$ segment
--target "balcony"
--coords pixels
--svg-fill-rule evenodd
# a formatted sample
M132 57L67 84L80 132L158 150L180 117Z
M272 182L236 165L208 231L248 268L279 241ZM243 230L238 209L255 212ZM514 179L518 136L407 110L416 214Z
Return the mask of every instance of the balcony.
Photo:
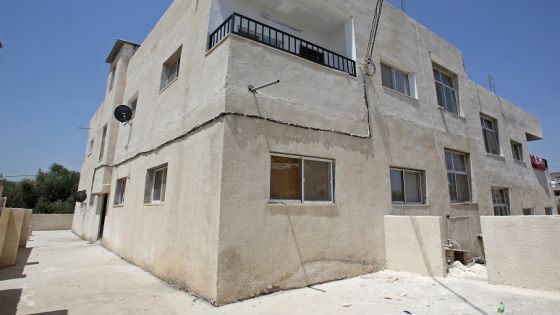
M356 76L356 64L354 60L312 43L287 33L278 29L237 13L233 13L219 26L209 35L208 50L210 50L214 47L230 34L235 34L260 43L280 50L324 66Z

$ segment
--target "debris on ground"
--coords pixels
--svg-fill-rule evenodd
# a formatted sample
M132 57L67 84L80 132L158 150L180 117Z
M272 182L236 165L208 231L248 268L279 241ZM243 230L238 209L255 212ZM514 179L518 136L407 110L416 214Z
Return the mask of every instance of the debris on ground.
M459 278L467 278L481 280L487 280L488 277L487 272L487 266L475 263L472 263L466 266L457 260L456 262L454 262L449 270L449 276Z
M505 306L502 301L498 306L498 313L505 313Z
M394 283L400 280L399 279L398 277L389 276L386 281L388 283Z

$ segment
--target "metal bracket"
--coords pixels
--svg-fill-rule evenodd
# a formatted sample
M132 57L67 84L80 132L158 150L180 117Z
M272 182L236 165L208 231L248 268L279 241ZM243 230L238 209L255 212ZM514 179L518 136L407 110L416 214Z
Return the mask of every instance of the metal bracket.
M250 85L248 86L248 90L253 93L257 93L257 91L263 88L264 88L280 83L280 80L279 80L259 86L255 87L256 86Z

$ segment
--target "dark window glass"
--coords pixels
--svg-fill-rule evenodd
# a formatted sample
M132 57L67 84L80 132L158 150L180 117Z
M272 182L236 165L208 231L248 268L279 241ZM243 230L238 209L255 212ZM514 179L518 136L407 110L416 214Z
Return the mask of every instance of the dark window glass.
M450 151L446 151L445 155L446 157L446 163L448 176L450 199L453 202L466 202L471 200L470 179L470 175L468 172L467 159L466 155Z
M398 170L391 170L390 173L391 184L392 200L394 202L400 202L404 203L404 189L403 184L402 171Z
M273 200L301 200L301 159L299 159L284 157L272 156L271 163L271 174L270 197Z
M382 82L383 86L387 87L391 89L394 89L393 84L393 78L392 69L388 66L384 64L381 64Z

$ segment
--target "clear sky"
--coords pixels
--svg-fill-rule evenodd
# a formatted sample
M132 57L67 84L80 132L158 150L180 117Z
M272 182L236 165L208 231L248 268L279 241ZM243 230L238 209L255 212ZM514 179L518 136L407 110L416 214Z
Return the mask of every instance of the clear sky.
M0 173L7 175L35 174L39 168L45 169L55 161L75 170L80 170L86 146L87 131L77 128L88 126L89 120L101 102L104 94L108 68L104 61L117 37L141 43L172 0L105 0L87 1L65 0L2 0L0 4L0 40L5 47L0 50ZM407 0L406 7L408 14L462 50L470 78L484 86L488 86L488 74L495 76L498 94L537 116L541 120L546 140L530 144L530 151L548 158L553 169L560 170L560 98L555 95L559 90L560 68L560 0L521 1L455 0ZM400 0L389 1L400 8Z

